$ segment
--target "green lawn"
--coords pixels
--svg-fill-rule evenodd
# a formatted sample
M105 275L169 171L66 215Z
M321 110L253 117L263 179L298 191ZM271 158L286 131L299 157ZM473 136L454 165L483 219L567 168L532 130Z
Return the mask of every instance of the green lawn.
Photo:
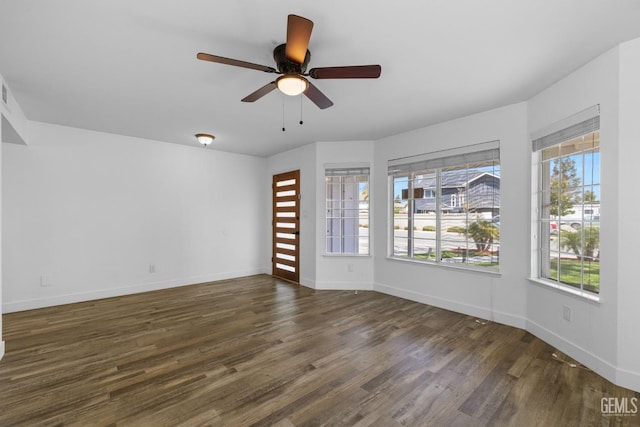
M581 266L582 264L580 260L560 260L560 273L559 282L580 288L581 280ZM584 261L583 284L584 289L592 292L599 293L600 273L600 266L599 262L592 262ZM550 278L554 279L558 277L558 260L552 259L550 263Z
M423 260L436 261L435 254L435 250L430 253L427 259L427 253L414 253L414 259ZM461 256L460 252L452 251L442 251L442 259L457 257ZM499 267L499 262L489 262L469 263L477 266L488 267L492 267L496 268ZM472 257L476 256L485 255L485 253L481 253L477 251L470 250L467 254L468 257Z

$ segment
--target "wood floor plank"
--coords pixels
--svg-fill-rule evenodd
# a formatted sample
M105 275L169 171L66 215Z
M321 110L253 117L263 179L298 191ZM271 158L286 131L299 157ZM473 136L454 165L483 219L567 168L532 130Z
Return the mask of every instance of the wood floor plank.
M260 275L2 315L7 354L0 363L0 426L280 426L488 426L629 426L640 425L640 416L617 417L600 414L600 401L603 397L640 398L639 394L616 386L583 367L572 368L567 357L525 331L375 292L317 291Z

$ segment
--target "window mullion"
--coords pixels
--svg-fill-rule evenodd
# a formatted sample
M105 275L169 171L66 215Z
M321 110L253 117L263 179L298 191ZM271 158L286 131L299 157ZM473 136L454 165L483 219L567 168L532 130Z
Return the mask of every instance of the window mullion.
M409 174L408 191L407 224L407 240L408 246L407 255L411 260L414 256L414 219L415 211L414 188L414 183L415 175L413 172Z
M340 212L340 222L339 220L340 227L339 236L340 236L339 243L340 249L340 253L344 253L346 236L345 235L345 177L339 177Z
M495 141L495 146L490 150L472 151L465 147L465 153L439 156L440 152L421 156L412 162L406 162L408 158L389 161L390 191L390 210L395 220L391 222L389 253L395 257L443 264L453 267L471 266L475 269L499 268L499 261L482 253L477 255L472 249L476 243L472 242L466 229L473 218L481 213L499 214L500 179L499 174L499 141ZM489 224L479 224L480 228L474 226L473 232L477 239L477 246L490 248L495 235L493 221ZM394 205L394 196L402 192L402 204ZM469 260L468 255L471 250L474 256Z
M441 189L442 189L441 182L441 169L435 169L436 181L436 243L436 262L439 263L441 262L441 226L442 222L441 213L442 212L441 205L441 196L442 198Z
M368 200L366 206L360 207L361 193L361 184L368 185L369 177L369 168L329 168L325 170L325 175L327 184L326 195L327 211L326 220L327 224L326 253L334 255L345 255L370 254L368 245L369 237L361 235L360 224L360 215L369 219L369 209Z
M469 209L465 209L462 203L460 203L460 208L464 210L465 214L465 230L466 228L465 237L465 248L464 259L467 264L469 261L468 259L470 247L469 244L469 232L468 234L469 226ZM462 194L466 193L469 185L469 166L468 163L465 167L465 185Z

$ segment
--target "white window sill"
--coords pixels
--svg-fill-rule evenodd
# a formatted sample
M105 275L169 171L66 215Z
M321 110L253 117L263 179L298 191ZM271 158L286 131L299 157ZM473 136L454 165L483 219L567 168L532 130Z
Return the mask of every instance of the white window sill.
M465 265L461 265L453 263L441 263L422 261L417 260L408 258L404 258L389 256L385 258L392 261L394 261L414 264L417 265L425 265L431 267L448 269L449 270L465 271L465 272L486 274L494 276L503 276L499 270L479 267L479 268Z
M580 297L592 302L600 303L600 296L589 292L563 285L559 284L553 282L538 278L528 278L531 282L545 287L555 289L562 292L572 295Z
M322 255L323 257L334 258L355 257L360 258L364 258L371 257L371 254L363 254L335 253L325 253Z

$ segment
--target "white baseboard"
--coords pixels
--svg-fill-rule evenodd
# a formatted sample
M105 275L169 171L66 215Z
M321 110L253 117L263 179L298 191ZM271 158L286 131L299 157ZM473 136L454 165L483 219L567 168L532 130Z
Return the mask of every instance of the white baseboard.
M617 385L616 376L617 370L616 366L574 343L569 341L535 322L528 320L526 330L559 350L613 383Z
M616 381L613 382L618 385L635 391L640 393L640 373L634 372L619 368L616 368Z
M465 314L526 330L566 354L613 383L635 391L640 391L640 373L622 369L532 321L515 315L443 298L410 291L379 283L337 282L316 282L310 279L301 279L300 284L313 289L324 290L371 290ZM3 301L3 313L7 313L52 306L131 294L194 284L249 276L257 274L265 274L263 269L221 273L133 285L124 287L66 294L52 297L18 301ZM5 351L5 342L0 340L0 360L3 356Z
M346 290L353 291L360 290L365 291L370 290L370 291L374 290L373 284L369 282L339 282L319 281L313 280L306 278L300 278L300 285L313 289L318 290Z
M378 283L374 283L374 290L383 293L449 310L491 321L523 329L525 329L526 323L526 319L515 315L486 308L430 295L414 292Z
M615 384L635 391L640 392L640 373L626 370L619 368L607 361L534 322L524 318L510 314L459 302L405 290L377 283L373 286L375 291L426 304L493 321L526 330L574 359L583 365Z
M347 290L354 291L359 290L366 291L370 291L374 290L373 284L369 282L316 282L315 289L320 290Z
M308 288L312 289L316 289L316 284L314 279L304 277L300 277L299 282L299 284Z
M58 295L52 297L36 298L27 300L11 301L3 301L2 308L2 313L8 313L80 302L126 295L189 285L249 276L263 273L261 268L253 270L249 270L211 274L175 279L131 285L131 286L71 293Z

